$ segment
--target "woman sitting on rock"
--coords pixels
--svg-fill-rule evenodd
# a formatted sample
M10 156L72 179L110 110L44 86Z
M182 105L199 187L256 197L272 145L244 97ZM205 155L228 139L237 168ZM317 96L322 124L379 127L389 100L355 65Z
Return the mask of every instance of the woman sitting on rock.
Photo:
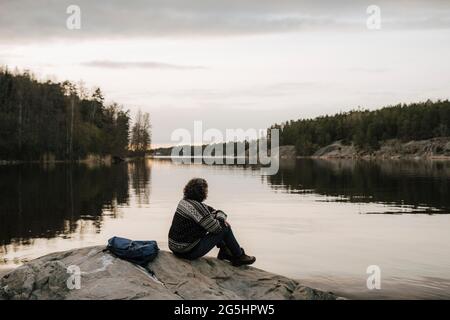
M216 246L220 249L217 258L221 260L229 260L234 266L247 265L254 263L256 259L254 257L246 255L244 251L240 246L234 236L230 224L226 221L227 215L222 211L216 210L202 202L207 198L208 190L208 186L206 180L199 178L195 178L190 180L184 188L184 197L179 203L173 218L172 224L169 233L169 247L176 256L191 260L196 259L205 255Z

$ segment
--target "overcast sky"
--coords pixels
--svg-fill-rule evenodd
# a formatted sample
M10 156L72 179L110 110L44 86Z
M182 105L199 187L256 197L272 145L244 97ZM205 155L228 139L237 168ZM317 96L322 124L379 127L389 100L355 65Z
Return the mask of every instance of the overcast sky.
M205 128L257 128L264 128L277 122L345 111L361 106L371 108L402 102L450 98L450 1L345 1L237 0L83 1L69 0L11 1L0 0L0 64L31 70L41 79L83 81L87 87L101 86L108 101L114 100L135 112L140 109L151 113L154 143L158 145L170 144L170 133L177 128L193 129L193 120L203 120ZM81 9L81 30L70 30L66 27L67 7L76 3ZM381 8L381 30L371 30L366 27L367 7L373 3Z

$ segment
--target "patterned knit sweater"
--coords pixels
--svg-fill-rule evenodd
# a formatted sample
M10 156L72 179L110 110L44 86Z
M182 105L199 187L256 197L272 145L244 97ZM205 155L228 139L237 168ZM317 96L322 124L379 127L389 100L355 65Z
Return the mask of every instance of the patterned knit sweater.
M192 200L188 200L182 199L179 203L175 212L169 234L169 248L174 252L182 253L190 251L207 233L220 233L223 229L223 223L226 219L226 214L219 210L215 210L211 207L203 203Z

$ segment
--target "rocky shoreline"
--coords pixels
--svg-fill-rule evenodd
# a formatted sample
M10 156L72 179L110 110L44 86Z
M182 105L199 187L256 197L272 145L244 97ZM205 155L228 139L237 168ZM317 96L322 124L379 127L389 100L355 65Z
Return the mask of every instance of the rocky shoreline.
M2 278L5 274L9 273L12 269L0 269L0 278Z
M321 291L301 285L298 281L248 266L235 268L227 262L208 257L192 261L183 260L175 257L172 253L161 251L158 256L148 267L154 272L154 277L143 268L138 267L126 261L119 259L104 251L104 245L53 253L34 260L3 275L0 279L0 300L20 299L33 300L58 299L92 299L96 300L123 299L186 299L190 300L201 299L253 299L332 300L337 298L334 294ZM79 270L78 284L74 279L78 272L70 274L68 270Z
M365 159L397 159L450 160L450 138L446 137L439 137L426 140L413 141L403 142L397 139L386 140L380 143L380 147L376 150L362 149L357 149L353 144L348 145L344 144L340 141L337 141L316 151L312 156L314 158L340 158L344 159L348 158Z

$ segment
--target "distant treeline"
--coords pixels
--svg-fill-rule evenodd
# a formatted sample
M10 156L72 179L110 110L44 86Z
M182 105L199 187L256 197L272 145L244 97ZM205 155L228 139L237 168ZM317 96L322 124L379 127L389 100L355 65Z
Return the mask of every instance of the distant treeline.
M280 129L280 145L294 145L299 155L309 156L319 149L336 141L340 141L344 144L354 144L359 150L375 150L379 148L382 141L390 139L398 139L402 141L419 140L437 137L450 136L450 100L432 102L430 100L422 103L402 104L382 108L374 111L364 110L356 110L329 116L323 116L312 119L301 119L296 121L292 120L281 124L277 124L270 127ZM171 154L172 147L153 149L153 155L167 156ZM238 155L237 147L240 143L247 151L248 141L241 142L235 142L234 155ZM192 154L195 147L191 146ZM203 145L202 150L207 146Z
M236 157L241 156L245 156L246 152L249 148L250 143L247 139L243 141L231 142L223 143L205 144L201 145L202 154L206 154L209 156L217 156L215 148L222 150L222 156L234 156ZM153 149L151 153L154 156L171 156L172 152L173 146L168 147L162 147ZM199 146L187 145L183 146L177 146L180 148L180 152L175 156L188 156L183 152L186 151L187 153L190 147L190 156L196 156L196 151ZM230 155L226 154L227 147L234 152ZM209 145L210 151L206 152L205 150Z
M443 101L439 100L435 102L429 101L422 103L402 104L386 107L375 111L363 110L357 110L330 116L323 116L312 119L302 119L272 126L280 129L280 145L295 145L298 155L311 155L320 148L339 140L346 144L354 144L357 148L373 150L379 148L381 141L397 138L403 141L427 139L442 136L448 136L450 132L450 104L448 100Z
M81 85L76 85L68 81L57 83L50 81L42 82L37 80L28 72L11 72L4 68L0 68L0 160L37 160L47 157L59 160L76 160L85 158L88 154L103 155L125 156L130 150L138 154L141 148L150 148L150 128L148 114L138 114L138 120L132 130L132 137L130 145L130 118L129 111L116 103L105 104L103 95L99 87L90 93Z

